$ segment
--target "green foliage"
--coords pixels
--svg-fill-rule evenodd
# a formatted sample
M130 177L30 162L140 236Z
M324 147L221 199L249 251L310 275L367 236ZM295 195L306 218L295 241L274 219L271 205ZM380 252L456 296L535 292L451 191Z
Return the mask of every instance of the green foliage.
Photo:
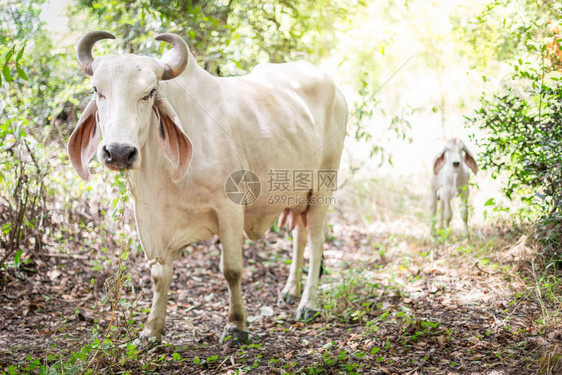
M469 121L487 132L488 136L477 143L484 149L479 160L483 169L492 170L493 178L506 173L508 177L504 190L507 197L513 199L519 196L525 201L535 205L539 213L538 230L534 233L546 245L545 250L555 261L561 258L562 238L559 233L562 228L562 157L560 151L562 144L562 90L561 79L562 75L558 69L560 44L556 39L551 22L545 21L541 24L539 19L518 38L528 57L518 59L511 64L512 72L502 88L491 94L484 94L481 98L481 106Z
M75 74L77 70L72 60L73 68L69 68L72 54L69 50L53 47L54 43L43 29L39 18L41 2L9 0L3 4L3 10L0 14L0 57L1 78L0 89L0 205L0 223L2 230L0 237L0 247L6 250L0 260L0 265L5 265L12 254L20 254L17 260L28 260L31 253L41 251L45 235L61 236L61 248L66 240L64 235L70 223L79 225L69 208L78 204L79 200L72 198L84 193L84 184L73 184L74 180L68 178L67 168L65 159L65 140L71 131L67 121L75 120L75 112L80 100L76 98L83 89L83 78ZM61 200L62 195L68 197L66 201ZM13 262L17 268L22 262Z
M94 21L95 28L108 30L123 41L122 48L126 51L136 53L146 53L156 44L152 39L158 32L173 32L185 38L193 52L205 69L215 74L228 75L244 73L259 62L285 62L305 57L313 59L328 53L334 38L330 28L335 17L345 17L348 9L337 1L323 1L321 5L314 1L300 1L289 0L280 2L268 1L230 1L226 2L206 1L184 1L180 2L161 0L122 2L114 0L80 0L73 13L78 14L85 11ZM315 42L319 43L323 48L317 48Z
M484 67L499 61L513 61L533 50L537 47L532 41L544 31L544 26L550 22L559 19L560 5L554 2L529 0L519 1L507 0L509 1L494 0L489 3L474 17L468 21L455 14L452 18L452 22L460 33L463 40L467 42L468 51L463 49L462 53L471 57L475 66Z
M26 74L20 65L20 61L23 55L25 45L20 48L19 52L16 53L15 44L4 54L4 60L0 77L0 85L2 82L2 75L8 84L12 83L14 74L14 69L18 77L24 80L28 79Z
M0 247L4 249L4 253L0 260L0 267L4 267L7 260L14 254L13 263L16 268L20 268L22 252L20 246L29 237L37 234L44 208L41 196L43 189L43 184L32 177L39 172L40 167L30 146L30 142L26 138L26 133L22 126L26 123L26 118L12 110L11 93L20 91L24 82L28 79L23 67L25 44L16 47L15 41L5 36L0 39L0 51L3 55L0 67L0 110L2 114L0 118L0 148L2 152L0 160L0 186L3 191L11 191L11 194L2 195L0 199L0 207L5 206L6 210L0 209L0 223L2 230L0 234Z
M486 151L482 154L483 166L496 172L508 171L511 177L505 189L506 194L510 198L522 188L533 194L525 199L532 200L535 192L547 210L553 210L560 203L557 199L562 192L560 163L562 159L558 151L562 140L562 129L560 125L562 90L558 77L548 77L552 86L545 83L544 72L523 70L516 65L516 72L514 78L525 79L531 82L530 87L525 88L523 93L517 88L508 87L491 98L484 97L475 121L482 121L481 126L490 131L490 137L481 143Z

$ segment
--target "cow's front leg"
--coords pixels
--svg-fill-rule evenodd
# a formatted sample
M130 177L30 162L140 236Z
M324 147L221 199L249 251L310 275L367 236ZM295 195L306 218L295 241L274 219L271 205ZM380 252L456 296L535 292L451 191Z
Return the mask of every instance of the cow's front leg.
M173 274L173 266L171 261L163 264L156 262L151 267L151 273L153 284L153 300L145 330L144 329L143 336L150 338L154 338L158 341L161 341L161 336L163 332L166 318L167 295Z
M220 341L222 344L228 337L231 342L238 342L240 343L248 341L249 335L246 329L246 312L243 305L242 298L241 282L243 267L242 247L243 237L242 226L233 231L231 227L225 230L221 231L220 238L222 246L221 261L220 265L222 273L228 284L229 296L228 322L221 336Z

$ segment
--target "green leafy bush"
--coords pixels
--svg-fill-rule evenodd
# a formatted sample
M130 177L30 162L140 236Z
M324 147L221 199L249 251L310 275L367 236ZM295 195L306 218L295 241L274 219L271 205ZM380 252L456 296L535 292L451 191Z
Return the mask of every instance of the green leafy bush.
M544 245L543 250L553 265L560 261L562 253L562 77L559 61L562 37L550 21L545 23L535 29L529 29L525 44L528 56L527 60L519 59L512 65L512 73L500 90L490 95L484 94L474 117L470 118L470 122L479 126L489 136L477 142L482 149L480 161L482 168L492 170L494 178L503 173L508 175L507 184L504 188L506 196L511 199L520 196L535 207L538 213L535 235Z

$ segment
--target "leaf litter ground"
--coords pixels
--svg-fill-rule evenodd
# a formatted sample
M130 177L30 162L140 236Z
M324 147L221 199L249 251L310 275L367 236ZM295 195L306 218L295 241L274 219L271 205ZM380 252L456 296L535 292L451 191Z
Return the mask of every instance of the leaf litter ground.
M122 351L112 359L108 356L87 357L88 366L96 373L176 373L180 374L249 373L291 373L456 374L534 374L539 370L540 359L555 353L562 338L561 325L540 323L542 309L549 301L533 299L524 278L529 275L531 250L521 241L509 240L497 230L482 231L472 240L431 241L418 236L393 234L389 231L334 225L325 247L327 274L321 280L322 315L311 323L295 322L293 316L296 306L277 305L276 301L288 275L291 241L289 232L268 233L261 241L244 245L245 265L243 285L252 338L248 345L223 346L218 339L225 323L228 294L225 281L219 271L220 245L214 239L190 246L176 263L167 310L166 332L162 344L131 359ZM107 289L102 286L115 269L112 265L103 272L93 270L86 256L60 255L37 256L20 270L11 269L0 272L0 369L36 372L30 364L63 365L91 339L95 321L104 329L111 319L110 304L102 302ZM142 255L133 255L126 262L137 288L124 291L121 297L138 311L150 307L151 283ZM148 315L140 313L131 317L134 322L123 326L122 331L138 327ZM546 367L553 375L559 368L555 363Z

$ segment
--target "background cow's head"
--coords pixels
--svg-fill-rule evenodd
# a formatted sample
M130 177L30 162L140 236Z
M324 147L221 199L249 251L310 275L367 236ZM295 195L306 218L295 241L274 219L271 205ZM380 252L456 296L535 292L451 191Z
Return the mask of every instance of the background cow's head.
M93 45L99 40L116 38L111 34L101 31L94 31L83 36L76 46L78 63L84 72L91 75L94 94L81 116L77 126L69 139L68 152L73 166L84 181L89 179L90 172L87 164L96 152L101 163L110 169L114 170L139 168L142 162L141 153L151 126L158 126L158 140L162 150L173 167L172 179L177 182L184 176L189 166L192 154L192 143L182 129L179 118L164 96L158 81L172 79L183 73L188 61L188 49L183 39L174 34L160 34L155 39L171 43L173 48L160 60L149 57L129 54L116 56L103 56L94 60L91 53ZM103 138L100 143L100 134Z
M453 170L457 170L463 161L471 169L474 174L478 172L478 167L474 158L471 153L462 141L456 137L448 140L443 151L439 154L434 163L434 174L438 174L442 167L449 163Z

